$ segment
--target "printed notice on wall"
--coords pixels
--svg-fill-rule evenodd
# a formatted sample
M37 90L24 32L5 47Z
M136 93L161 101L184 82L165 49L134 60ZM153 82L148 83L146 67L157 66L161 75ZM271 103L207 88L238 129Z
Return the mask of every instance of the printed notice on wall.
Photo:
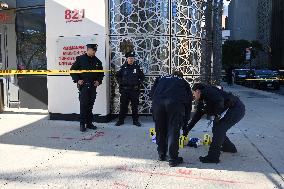
M61 69L69 69L76 60L76 57L86 53L87 47L86 49L86 44L90 44L95 43L95 37L93 36L87 37L77 36L75 37L62 37L58 38L57 43L57 48L56 63L54 69L56 68Z

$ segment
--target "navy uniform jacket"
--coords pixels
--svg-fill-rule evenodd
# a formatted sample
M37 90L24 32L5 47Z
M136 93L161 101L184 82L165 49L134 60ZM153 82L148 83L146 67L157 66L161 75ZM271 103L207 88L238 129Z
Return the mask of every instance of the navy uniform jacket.
M224 111L232 106L236 102L238 98L232 94L224 91L216 87L212 86L206 86L201 92L200 100L198 102L196 111L193 117L188 126L188 129L191 130L194 126L201 118L204 114L206 114L210 116L220 116Z
M90 57L86 54L76 57L76 59L75 63L71 66L70 70L103 70L102 63L96 56L92 57ZM88 72L84 73L74 73L70 74L74 82L75 83L76 83L80 80L84 80L85 83L93 83L94 81L98 81L101 85L104 75L104 73L102 72Z
M170 98L179 102L184 103L192 102L192 95L191 88L189 84L186 80L181 77L169 75L165 75L167 76L162 76L156 79L152 88L150 95L153 100L157 99L166 98Z
M143 71L141 70L139 65L134 63L133 65L130 65L126 63L122 65L120 69L116 74L116 78L119 84L120 88L127 87L135 87L139 88L143 81L145 77Z
M150 93L150 97L151 97L153 101L163 99L163 98L168 99L172 99L185 105L185 121L184 119L185 125L190 118L190 115L192 107L192 95L191 88L189 84L186 80L181 77L169 75L167 75L156 79Z

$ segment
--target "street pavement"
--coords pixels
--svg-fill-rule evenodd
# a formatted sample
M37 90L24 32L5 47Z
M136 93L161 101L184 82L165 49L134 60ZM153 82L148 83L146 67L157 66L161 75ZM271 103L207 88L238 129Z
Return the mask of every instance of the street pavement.
M23 188L31 189L36 188L91 188L102 189L106 188L117 189L131 188L146 189L165 189L180 188L189 189L212 188L249 189L253 188L262 189L284 188L284 152L283 148L284 140L284 96L267 92L235 85L231 87L225 86L225 90L230 91L239 96L246 105L246 117L229 131L228 135L239 149L237 154L223 153L219 164L203 164L199 162L198 157L207 153L209 146L200 146L196 148L187 147L180 149L180 154L184 159L184 163L177 167L170 168L167 162L159 162L155 144L151 142L149 135L149 128L154 127L151 117L140 117L143 124L141 128L131 125L131 119L126 119L126 124L120 127L114 127L115 120L109 123L97 123L98 131L89 130L84 133L80 133L78 122L58 121L49 120L47 111L33 111L26 109L8 109L4 114L0 114L0 188L6 189ZM210 128L207 128L207 119L202 119L190 133L190 137L197 137L202 138L205 133L211 134Z

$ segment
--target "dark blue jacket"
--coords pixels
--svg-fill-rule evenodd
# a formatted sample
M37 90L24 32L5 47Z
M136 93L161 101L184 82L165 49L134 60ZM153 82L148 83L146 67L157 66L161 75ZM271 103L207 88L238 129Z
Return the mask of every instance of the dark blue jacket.
M165 98L171 99L175 100L184 104L187 104L192 102L192 95L191 88L189 84L186 80L181 77L169 75L166 75L156 79L150 93L152 100L155 100Z
M165 75L167 76L162 76L156 79L150 93L150 96L153 101L158 101L164 99L171 99L183 104L185 108L184 125L187 125L188 121L189 121L192 108L192 95L191 88L189 84L186 80L181 77L169 75Z
M103 70L102 63L97 57L90 57L86 54L76 57L76 59L75 63L71 66L70 70ZM88 72L84 73L76 74L74 73L70 74L73 80L73 82L77 83L79 79L80 80L84 80L84 82L93 83L94 81L98 81L101 85L104 75L104 73L102 72Z
M125 64L121 66L120 70L116 73L116 78L118 82L120 87L139 87L142 83L145 77L143 72L138 64L136 64L130 65L126 63Z
M190 131L194 126L201 118L204 114L206 114L210 116L219 116L227 109L233 106L238 99L238 97L234 96L232 93L226 92L214 86L206 86L202 91L201 89L201 94L200 98L198 102L196 111L193 117L188 126Z

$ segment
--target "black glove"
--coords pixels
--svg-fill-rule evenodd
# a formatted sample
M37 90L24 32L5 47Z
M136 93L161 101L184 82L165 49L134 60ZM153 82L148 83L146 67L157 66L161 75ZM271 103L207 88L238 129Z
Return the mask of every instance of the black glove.
M186 124L185 127L184 125L182 129L183 131L183 136L186 136L184 137L188 136L189 130L189 129Z
M214 122L217 123L220 121L221 117L220 115L216 115L214 119Z

